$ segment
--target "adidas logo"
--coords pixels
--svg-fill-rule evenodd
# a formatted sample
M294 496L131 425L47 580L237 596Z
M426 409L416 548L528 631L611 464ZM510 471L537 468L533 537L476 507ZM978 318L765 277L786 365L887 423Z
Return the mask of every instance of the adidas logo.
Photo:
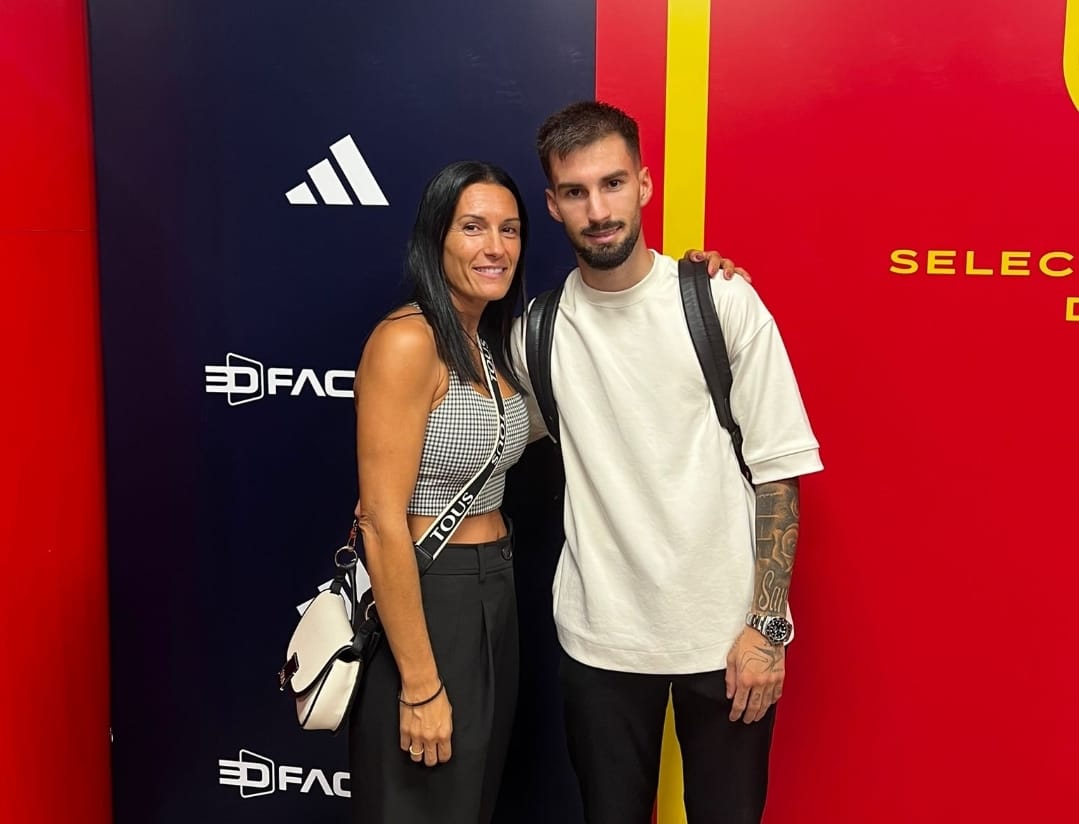
M359 204L367 206L387 206L388 202L361 153L350 135L346 136L329 147L341 173L351 187ZM307 169L308 174L323 204L335 206L350 206L355 204L328 158ZM286 192L287 201L293 205L319 205L308 183L303 182Z

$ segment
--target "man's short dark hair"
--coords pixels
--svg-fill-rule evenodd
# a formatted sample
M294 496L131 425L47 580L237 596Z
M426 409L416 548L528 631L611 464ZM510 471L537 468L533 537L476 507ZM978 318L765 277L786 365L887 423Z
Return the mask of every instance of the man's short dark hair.
M537 152L547 180L551 182L551 158L553 153L563 160L572 152L595 143L612 134L618 134L623 138L630 153L639 166L641 162L639 131L636 121L622 110L603 102L586 100L571 104L548 117L539 129L537 137Z

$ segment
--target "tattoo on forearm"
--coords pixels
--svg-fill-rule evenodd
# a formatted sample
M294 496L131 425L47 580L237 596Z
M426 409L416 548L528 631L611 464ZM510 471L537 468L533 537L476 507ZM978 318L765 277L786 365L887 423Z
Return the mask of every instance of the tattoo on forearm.
M759 612L781 615L785 613L795 556L799 529L799 482L795 479L764 484L757 488L756 509L756 585L753 607Z

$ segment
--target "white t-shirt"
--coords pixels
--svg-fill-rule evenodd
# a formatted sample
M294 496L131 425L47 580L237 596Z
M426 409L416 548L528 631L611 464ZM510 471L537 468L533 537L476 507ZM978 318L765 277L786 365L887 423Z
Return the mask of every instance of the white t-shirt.
M680 296L676 261L657 252L652 270L639 284L618 293L589 289L575 269L566 280L555 328L551 370L566 474L565 541L553 584L555 622L561 645L570 656L590 666L625 672L677 674L723 670L729 650L743 628L754 590L754 492L741 474L728 434L719 422L688 331ZM791 366L774 320L745 280L714 278L711 283L733 370L732 411L744 434L743 455L757 484L819 471L822 466ZM527 382L527 366L523 352L523 325L519 320L512 339L515 363ZM543 422L530 396L534 427Z

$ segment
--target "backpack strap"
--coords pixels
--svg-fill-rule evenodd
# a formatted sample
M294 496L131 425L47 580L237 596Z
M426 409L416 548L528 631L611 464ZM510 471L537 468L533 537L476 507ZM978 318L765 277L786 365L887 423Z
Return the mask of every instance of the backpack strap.
M559 442L559 418L553 392L551 369L551 359L554 335L554 328L563 287L562 285L538 295L527 310L525 329L525 343L526 363L532 387L549 435L555 443Z
M706 264L680 260L678 265L680 290L688 327L720 423L728 431L742 473L752 486L752 476L742 456L742 433L732 414L730 396L733 380L725 340L712 295Z

